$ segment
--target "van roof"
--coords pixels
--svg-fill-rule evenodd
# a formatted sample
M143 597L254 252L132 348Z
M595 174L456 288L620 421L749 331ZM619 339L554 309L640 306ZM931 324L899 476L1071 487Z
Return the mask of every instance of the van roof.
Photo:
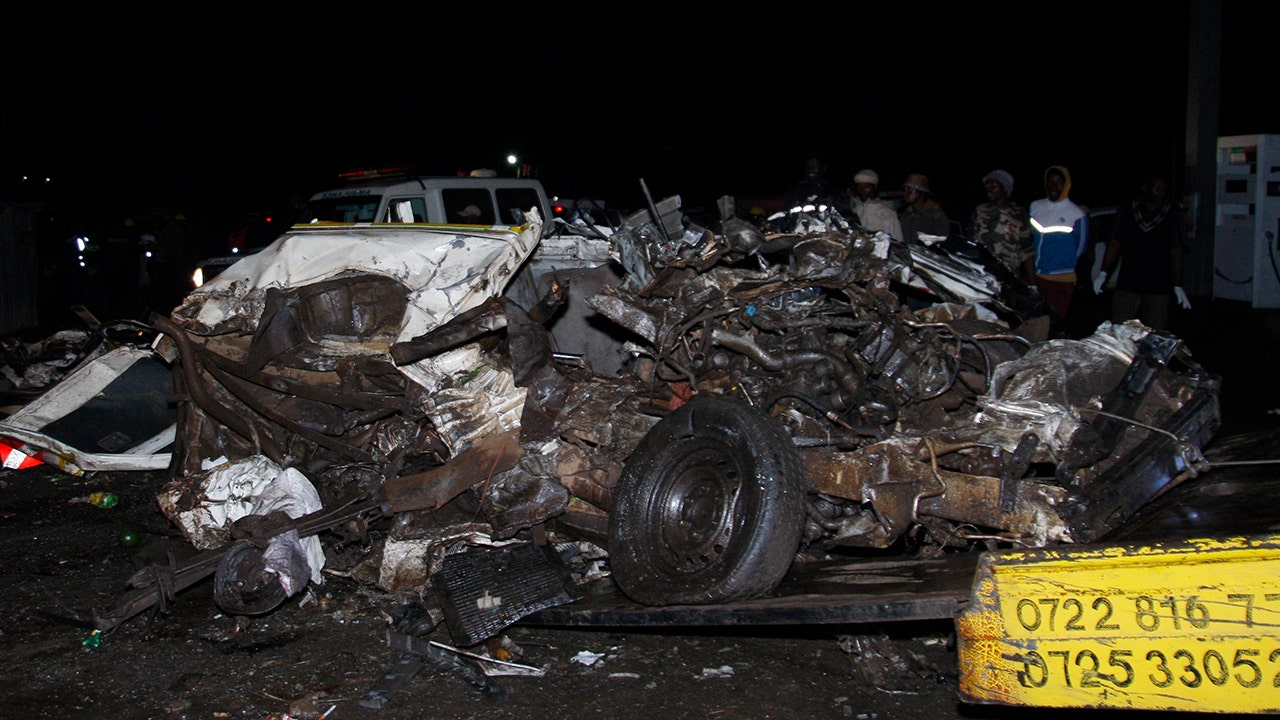
M356 193L363 194L380 191L423 190L433 187L463 188L472 187L500 188L507 187L540 187L541 183L537 179L522 178L476 177L464 176L416 176L412 177L381 178L364 181L354 181L344 186L320 191L311 197L315 198L334 197Z

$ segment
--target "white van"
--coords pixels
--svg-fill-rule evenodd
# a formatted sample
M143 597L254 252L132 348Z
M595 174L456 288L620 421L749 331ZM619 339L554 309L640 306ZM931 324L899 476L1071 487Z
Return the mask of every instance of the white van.
M310 197L303 219L295 227L325 224L377 225L376 232L394 230L383 225L399 223L510 228L526 225L526 214L536 207L544 233L531 257L502 294L528 310L547 292L553 277L575 286L567 308L547 325L558 352L582 357L604 373L616 372L621 365L613 330L601 330L585 300L604 286L614 285L621 280L620 269L612 260L610 241L598 231L584 235L560 233L561 221L553 221L549 200L539 180L524 178L500 178L477 170L469 176L412 176L384 171L358 171L342 175L351 182L346 186L319 192ZM260 248L249 248L247 253L205 259L198 265L191 281L197 289L246 256L255 254Z
M551 218L550 204L541 183L536 179L480 176L387 177L376 170L345 174L353 183L346 187L323 191L311 196L305 217L312 222L364 223L413 223L515 226L524 224L524 215L532 208L537 208L544 222Z
M536 207L544 224L552 218L550 203L540 180L525 178L500 178L478 170L467 176L411 176L398 169L351 171L340 175L350 183L345 186L318 192L309 199L302 223L401 223L511 227L525 224L525 213ZM261 247L251 247L233 254L207 258L198 263L192 277L193 286L198 288L247 254L255 253Z

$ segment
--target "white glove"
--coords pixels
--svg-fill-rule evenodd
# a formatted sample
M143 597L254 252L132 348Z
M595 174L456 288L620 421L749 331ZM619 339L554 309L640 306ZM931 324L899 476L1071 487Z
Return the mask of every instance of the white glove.
M1180 286L1175 286L1173 289L1175 298L1179 306L1184 309L1190 309L1191 307L1188 297L1184 289Z
M1095 277L1093 285L1095 295L1101 295L1109 274L1105 271L1099 271L1098 275Z

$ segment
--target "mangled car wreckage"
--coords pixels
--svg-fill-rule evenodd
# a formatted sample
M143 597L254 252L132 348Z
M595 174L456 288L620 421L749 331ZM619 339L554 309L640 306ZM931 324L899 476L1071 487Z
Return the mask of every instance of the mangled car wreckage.
M538 219L513 228L322 224L296 227L264 251L229 268L158 323L180 403L170 482L160 501L165 513L203 553L165 582L171 591L214 573L218 603L231 612L264 613L319 575L326 562L386 589L433 583L448 595L451 568L501 556L486 572L512 574L536 547L594 559L630 599L649 605L726 602L767 595L799 558L831 553L932 552L1097 541L1147 502L1198 468L1200 450L1218 426L1217 378L1201 369L1178 339L1135 324L1105 324L1085 339L1053 338L1051 310L961 238L909 246L867 231L828 208L803 208L776 215L763 228L736 219L726 197L716 231L697 226L671 197L611 228L561 224L546 234ZM146 605L158 582L139 575L134 596L98 616L99 626L116 625ZM553 575L545 591L509 618L573 598ZM497 628L466 633L475 642Z

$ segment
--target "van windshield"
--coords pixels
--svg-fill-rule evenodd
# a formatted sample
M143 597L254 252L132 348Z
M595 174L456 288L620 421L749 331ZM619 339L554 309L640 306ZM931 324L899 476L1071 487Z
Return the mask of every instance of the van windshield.
M367 195L346 195L338 197L329 197L313 198L307 205L306 221L353 223L374 222L382 196L377 193Z

